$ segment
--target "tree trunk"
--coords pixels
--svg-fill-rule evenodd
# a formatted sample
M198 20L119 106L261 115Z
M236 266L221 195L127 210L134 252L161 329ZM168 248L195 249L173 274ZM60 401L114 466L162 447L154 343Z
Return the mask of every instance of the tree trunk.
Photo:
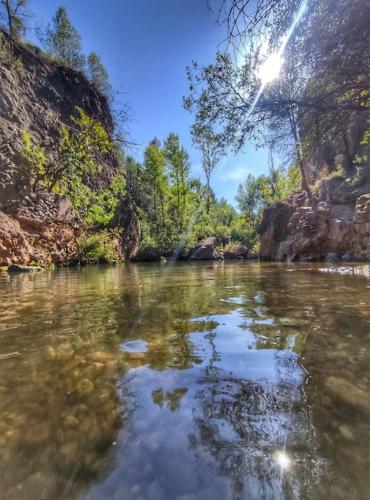
M211 179L207 178L207 187L206 204L206 211L207 215L209 214L210 206L210 180Z
M9 34L12 38L16 38L15 35L13 21L13 16L9 0L5 0L5 5L7 13L8 20L8 24Z
M301 147L301 144L297 127L297 124L294 115L294 110L292 110L292 114L289 117L291 129L293 135L297 157L298 163L300 169L302 180L302 190L306 192L310 201L312 199L312 195L306 175L304 167L303 158Z

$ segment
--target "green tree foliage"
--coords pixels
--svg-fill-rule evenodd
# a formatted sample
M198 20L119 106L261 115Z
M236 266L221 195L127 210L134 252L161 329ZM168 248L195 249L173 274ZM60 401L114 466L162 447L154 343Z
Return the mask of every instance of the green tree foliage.
M148 222L149 237L155 247L162 250L167 247L169 234L167 220L166 221L169 205L169 186L165 168L165 155L157 139L154 139L146 148L144 154L144 161L141 178L143 183L143 206L149 215Z
M190 168L188 155L184 148L180 146L180 141L178 135L170 132L164 144L164 152L170 185L170 201L173 215L175 220L175 224L178 234L182 234L189 221L187 215L189 199L189 179L188 179Z
M0 26L6 30L12 38L16 39L25 33L26 29L25 25L25 21L28 16L27 11L27 0L0 0Z
M258 239L258 227L261 220L264 208L273 203L283 199L293 192L299 191L301 180L299 167L293 166L285 173L282 169L271 168L270 173L266 175L255 177L249 174L245 182L239 186L236 199L242 218L238 223L236 231L244 234L244 240L252 249L256 246ZM232 238L238 239L235 233Z
M194 144L199 148L202 154L202 166L206 179L206 186L207 190L206 199L206 210L209 214L210 206L210 184L211 176L220 158L221 151L220 147L220 143L215 133L213 133L210 127L199 123L192 126L192 136Z
M84 67L85 59L81 51L81 41L79 33L70 21L65 7L61 6L56 12L55 16L53 17L52 24L48 26L45 38L45 44L47 49L50 54L60 59L67 64L78 70L82 70Z
M279 145L282 150L288 151L301 170L303 188L309 190L303 167L304 160L315 147L328 143L345 132L355 113L359 115L368 112L370 87L370 24L366 21L370 15L370 3L362 0L307 0L307 5L285 48L283 68L278 79L267 83L261 82L258 71L269 55L276 54L283 43L285 35L300 11L302 2L298 0L263 0L255 2L251 0L225 0L220 2L219 21L227 26L229 38L229 46L216 54L214 63L202 68L195 62L188 72L191 93L185 100L185 106L195 114L195 126L217 131L218 142L224 147L240 148L249 139L261 144Z
M112 88L109 82L109 79L107 71L101 61L100 57L95 52L91 52L87 59L87 67L86 69L88 78L97 88L101 92L108 97L110 97L112 92Z
M52 152L41 145L34 144L28 132L23 133L24 154L32 168L32 185L34 191L45 190L69 197L73 205L83 216L88 225L105 225L112 219L119 199L123 194L125 186L124 170L112 177L109 186L97 189L92 188L93 180L100 177L101 169L100 160L113 149L113 145L106 131L102 125L90 117L81 109L77 108L76 113L71 119L73 127L63 126L60 131L60 137L57 145Z

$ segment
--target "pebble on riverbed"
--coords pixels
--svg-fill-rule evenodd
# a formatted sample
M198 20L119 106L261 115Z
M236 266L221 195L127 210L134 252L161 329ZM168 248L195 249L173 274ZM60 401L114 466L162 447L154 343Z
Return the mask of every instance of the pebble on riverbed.
M109 464L110 456L105 450L117 440L118 433L122 425L122 406L117 394L116 380L124 365L115 354L97 351L86 353L75 348L71 342L66 341L61 344L50 345L46 348L43 362L51 365L49 370L35 368L32 377L19 378L16 389L17 399L16 411L0 412L0 460L9 464L17 462L19 453L37 457L20 470L17 487L34 498L42 498L45 492L45 483L39 480L38 472L45 469L44 461L47 453L47 476L52 479L48 484L52 489L57 484L65 484L72 470L75 475L94 475L103 471ZM48 491L47 497L51 498L56 497L57 491Z

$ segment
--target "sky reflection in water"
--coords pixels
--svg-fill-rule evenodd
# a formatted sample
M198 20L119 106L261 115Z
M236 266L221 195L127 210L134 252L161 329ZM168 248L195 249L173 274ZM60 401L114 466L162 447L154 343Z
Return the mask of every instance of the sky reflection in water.
M163 278L163 267L152 265L66 270L34 276L0 277L3 294L0 325L0 353L19 351L20 357L0 362L0 406L1 450L0 471L8 498L43 498L90 498L148 499L327 498L364 498L370 482L365 474L370 460L368 416L354 406L338 404L324 387L328 376L344 377L362 390L369 389L369 310L362 305L369 301L368 281L358 277L321 273L313 266L289 267L255 263L181 264ZM27 438L26 427L38 432L39 439Z

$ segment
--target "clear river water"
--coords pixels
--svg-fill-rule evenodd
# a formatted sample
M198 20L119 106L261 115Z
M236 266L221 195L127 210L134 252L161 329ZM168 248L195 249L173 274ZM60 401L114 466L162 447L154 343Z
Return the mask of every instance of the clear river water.
M118 265L110 267L84 267L15 275L0 272L0 499L226 500L231 499L370 499L370 280L364 276L322 271L323 264L284 265L253 262Z

